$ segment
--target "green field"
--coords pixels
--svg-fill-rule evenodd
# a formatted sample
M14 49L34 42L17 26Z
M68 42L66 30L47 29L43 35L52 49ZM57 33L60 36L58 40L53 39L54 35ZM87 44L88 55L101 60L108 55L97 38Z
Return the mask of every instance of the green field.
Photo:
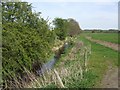
M89 64L88 66L91 72L90 73L92 74L87 73L89 74L86 75L88 80L86 82L84 81L82 81L86 83L85 84L86 88L87 86L90 87L94 87L99 86L99 82L103 77L103 76L107 70L110 65L113 67L119 66L118 65L118 53L120 56L120 52L119 54L118 52L104 46L97 44L93 42L91 42L85 39L85 35L81 35L80 40L81 40L86 43L86 42L90 42L92 47L92 51L91 51L92 53L89 60ZM94 77L90 76L92 75L96 77Z
M94 39L96 39L110 42L120 44L120 40L119 42L120 38L119 36L118 38L119 34L117 33L89 33L90 36ZM88 33L87 32L87 34L88 34Z

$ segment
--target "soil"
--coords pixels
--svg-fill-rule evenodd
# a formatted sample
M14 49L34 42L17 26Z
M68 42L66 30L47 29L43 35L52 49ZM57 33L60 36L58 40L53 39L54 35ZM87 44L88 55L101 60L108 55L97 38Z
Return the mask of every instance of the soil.
M118 88L118 68L113 68L111 66L105 74L101 82L99 87L102 88Z

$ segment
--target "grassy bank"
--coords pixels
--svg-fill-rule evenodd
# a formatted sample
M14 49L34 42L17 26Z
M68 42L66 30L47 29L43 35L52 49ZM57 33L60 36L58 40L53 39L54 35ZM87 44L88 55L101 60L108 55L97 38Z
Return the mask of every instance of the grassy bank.
M68 54L60 59L59 64L57 64L58 72L60 68L61 67L63 68L61 69L66 69L66 67L69 72L68 67L71 67L72 68L71 73L72 73L69 77L69 74L65 77L61 75L62 80L63 80L64 84L67 88L68 87L74 88L72 87L88 88L99 87L100 82L102 79L106 71L108 70L109 66L113 67L113 68L118 66L118 52L106 47L99 44L97 44L93 42L91 42L86 39L85 38L86 35L84 34L79 35L81 36L77 36L77 42L80 41L82 41L84 44L84 46L87 46L91 44L91 54L92 55L88 56L88 66L87 64L88 71L84 73L83 79L80 79L81 76L80 75L80 70L79 65L81 65L81 62L84 58L80 56L80 55L82 51L81 52L79 51L75 54L74 55L75 57L71 59L67 58L69 57L69 54ZM75 75L77 73L79 73L79 74ZM72 71L73 69L74 71L74 72ZM120 56L120 53L119 54Z
M37 77L35 81L34 79L33 82L31 82L24 87L29 87L29 88L33 87L46 88L54 88L59 87L57 88L62 87L59 84L59 79L57 78L55 73L54 72L55 69L57 71L59 76L61 79L64 86L65 87L83 87L83 84L80 84L83 78L84 73L85 75L84 66L84 58L85 48L82 42L77 38L72 38L72 39L74 42L74 44L70 45L70 47L66 50L64 54L62 54L60 59L57 62L55 66L52 71L47 72L42 76L44 77Z
M54 68L49 72L47 73L42 77L38 77L35 82L34 80L31 85L30 83L27 87L51 88L60 88L59 81L54 72L54 69L58 72L58 74L61 79L64 86L64 87L71 88L90 88L99 87L101 81L105 73L108 69L109 66L112 66L113 68L118 66L118 52L111 49L95 43L93 42L91 42L86 39L85 38L86 35L84 34L80 34L82 35L76 36L74 39L73 37L74 43L71 47L69 47L65 54L63 54L56 64ZM85 48L87 48L87 65L85 68L87 68L87 72L84 68L85 51ZM90 47L91 45L91 49Z

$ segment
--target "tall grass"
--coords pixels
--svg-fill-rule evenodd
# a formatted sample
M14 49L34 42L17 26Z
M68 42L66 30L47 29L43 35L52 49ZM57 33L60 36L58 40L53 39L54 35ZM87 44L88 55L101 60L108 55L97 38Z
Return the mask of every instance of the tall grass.
M45 73L40 76L36 76L36 75L25 68L24 69L25 73L26 71L26 75L24 75L24 79L19 77L18 78L14 78L14 80L9 80L9 86L5 85L6 88L14 88L12 87L19 88L56 88L79 87L84 87L84 85L83 81L86 77L85 76L89 71L88 67L87 66L89 59L89 57L91 53L91 45L89 44L85 45L82 41L78 41L78 39L76 38L72 38L74 42L74 45L69 52L66 53L68 54L62 55L62 56L58 61L57 67L56 65L52 70L49 70L45 72ZM11 76L10 76L11 78L13 77Z

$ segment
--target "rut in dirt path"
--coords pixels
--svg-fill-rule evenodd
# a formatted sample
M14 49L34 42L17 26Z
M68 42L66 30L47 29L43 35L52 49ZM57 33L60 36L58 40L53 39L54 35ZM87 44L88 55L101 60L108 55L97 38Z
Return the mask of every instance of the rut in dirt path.
M118 75L118 67L112 67L111 63L110 65L109 63L108 69L104 76L103 75L103 79L101 80L99 88L118 88L118 78L119 80ZM117 47L120 47L120 45L118 44L113 43L100 40L93 39L90 37L86 37L86 39L91 40L89 41L95 42L102 45L110 48L117 51L120 51L120 49Z
M114 68L110 66L108 70L105 74L101 82L99 87L102 88L118 88L118 68L116 68L118 67Z
M89 41L96 42L97 43L105 46L117 51L120 51L120 45L118 44L113 43L105 41L93 39L90 37L86 37L86 39L91 40Z

